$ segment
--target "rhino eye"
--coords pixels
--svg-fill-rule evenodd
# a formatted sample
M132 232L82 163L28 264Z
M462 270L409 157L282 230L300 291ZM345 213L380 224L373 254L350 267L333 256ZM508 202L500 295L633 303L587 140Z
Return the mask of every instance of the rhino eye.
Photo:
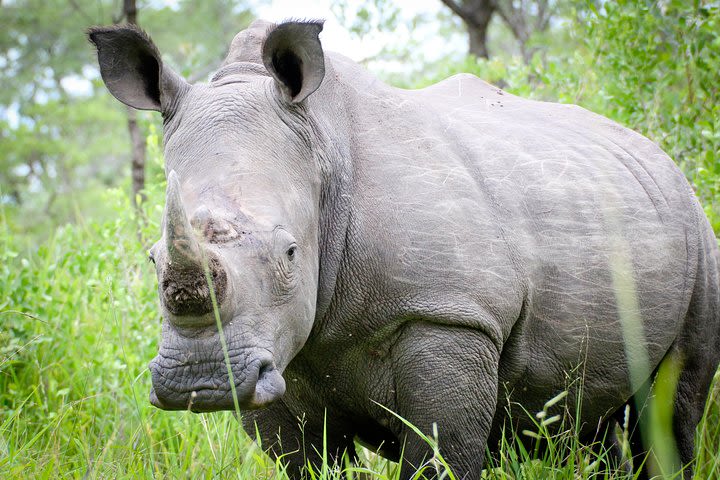
M296 252L297 247L294 245L287 250L286 254L289 260L294 260Z
M155 258L152 252L148 251L148 261L153 263L154 264L156 263Z

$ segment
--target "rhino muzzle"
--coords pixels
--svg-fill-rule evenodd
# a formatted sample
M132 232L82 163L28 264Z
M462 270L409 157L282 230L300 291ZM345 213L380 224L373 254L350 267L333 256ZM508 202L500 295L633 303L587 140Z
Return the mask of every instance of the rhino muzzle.
M232 278L220 253L211 247L213 234L220 232L226 236L231 229L224 228L221 221L216 221L207 207L198 207L191 220L186 212L177 175L172 170L168 176L168 183L164 222L164 241L157 243L159 291L165 319L161 343L157 357L149 365L152 377L151 404L166 410L190 410L196 412L223 410L233 410L237 407L244 409L261 408L282 396L285 391L285 383L270 348L272 342L254 336L247 323L257 321L250 318L234 318L235 312L231 301L233 290L231 283ZM218 328L222 328L226 339L227 351L223 350Z
M270 353L265 349L247 348L237 351L229 351L228 355L232 376L232 384L223 352L218 352L209 359L205 355L196 357L181 350L161 348L160 353L149 365L152 378L152 388L150 394L150 402L156 407L167 410L189 410L195 412L201 412L236 409L233 394L237 397L238 407L243 410L261 408L280 398L285 393L285 382Z

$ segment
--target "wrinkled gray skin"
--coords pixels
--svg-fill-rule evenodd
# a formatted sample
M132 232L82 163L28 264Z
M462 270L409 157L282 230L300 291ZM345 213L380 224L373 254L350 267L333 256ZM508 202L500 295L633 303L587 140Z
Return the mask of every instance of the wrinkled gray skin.
M383 407L389 408L429 434L436 422L441 451L459 478L479 478L487 445L494 452L503 426L534 429L528 415L564 389L571 393L549 413L579 412L583 439L602 439L629 402L635 423L638 402L663 359L672 358L680 367L673 428L682 463L692 461L694 435L718 360L720 323L717 243L691 188L671 160L648 139L579 107L518 99L470 75L459 75L422 90L409 91L388 87L343 56L323 52L318 39L321 23L287 23L276 26L259 21L236 37L224 65L209 84L190 85L165 66L148 36L130 27L94 28L88 33L98 48L102 76L109 90L124 104L163 112L168 189L162 239L150 251L156 264L164 322L158 356L151 362L153 404L161 408L206 411L233 408L233 398L203 265L210 265L237 398L247 432L259 431L263 447L286 460L298 476L305 458L318 463L326 411L329 454L354 453L353 437L396 460L404 442L403 478L428 459L428 446ZM637 434L631 436L633 454L642 455L650 445Z

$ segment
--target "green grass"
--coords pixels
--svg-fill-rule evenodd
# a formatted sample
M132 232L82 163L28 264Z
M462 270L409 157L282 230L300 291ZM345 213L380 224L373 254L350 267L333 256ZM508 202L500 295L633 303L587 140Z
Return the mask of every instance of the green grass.
M127 200L119 191L109 192L106 202L116 206L117 218L103 223L88 223L60 228L45 244L29 248L21 240L0 232L0 478L284 478L280 468L257 448L231 412L196 415L188 412L163 412L148 404L150 377L146 364L156 353L160 322L153 268L146 260L146 246L138 240L137 227ZM501 479L538 478L567 479L626 478L623 474L605 469L592 450L578 442L573 424L553 434L546 426L557 421L529 411L538 421L536 435L543 436L550 446L535 459L534 451L525 451L518 440L528 440L528 432L509 432L485 477ZM698 479L720 478L720 401L715 387L709 400L705 418L698 431ZM324 466L309 476L319 479L338 478L342 469L351 478L396 478L397 467L364 450L361 465ZM151 238L160 228L153 220L142 222L143 238ZM444 471L442 459L438 454L429 468ZM160 218L159 207L152 207L146 218ZM150 195L159 198L163 187L160 183Z

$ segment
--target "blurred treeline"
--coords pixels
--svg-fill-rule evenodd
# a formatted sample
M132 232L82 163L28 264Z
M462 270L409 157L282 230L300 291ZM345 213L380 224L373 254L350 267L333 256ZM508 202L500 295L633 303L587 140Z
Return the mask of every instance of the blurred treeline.
M103 194L108 188L120 186L130 194L130 142L126 109L108 94L99 77L96 56L84 33L89 26L109 24L127 20L123 16L123 2L116 0L5 0L0 7L0 169L0 200L9 232L43 240L59 225L108 216L113 211L104 203ZM253 19L245 2L234 0L179 0L174 2L149 1L137 3L138 21L160 47L167 63L190 79L204 81L222 60L232 37ZM148 136L152 124L159 125L159 116L145 113L138 115L142 137Z

